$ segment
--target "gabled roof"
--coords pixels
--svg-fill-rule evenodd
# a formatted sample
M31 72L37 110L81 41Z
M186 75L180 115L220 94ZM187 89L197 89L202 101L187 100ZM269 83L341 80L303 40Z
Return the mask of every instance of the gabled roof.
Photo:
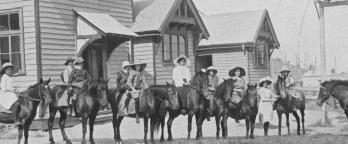
M183 0L134 0L133 5L133 11L134 23L132 27L131 28L134 32L138 33L155 32L159 32L159 33L163 32L167 25L169 20L174 14L176 10L180 4ZM194 15L195 15L195 19L198 25L204 33L205 37L209 37L209 34L207 29L204 24L202 19L192 0L186 0Z
M275 40L277 46L280 46L278 41L274 30L268 14L267 10L258 10L256 11L249 11L230 13L213 15L203 16L203 19L210 33L210 37L209 40L203 40L200 42L200 46L218 45L233 44L253 44L256 42L259 32L264 21L266 19L268 20L273 39Z

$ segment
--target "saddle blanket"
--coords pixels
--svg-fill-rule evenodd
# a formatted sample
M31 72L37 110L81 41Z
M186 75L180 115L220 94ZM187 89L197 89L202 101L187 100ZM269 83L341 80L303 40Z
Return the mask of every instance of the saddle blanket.
M65 90L62 95L58 102L58 106L68 106L69 105L68 102L68 92L69 91Z
M126 91L122 96L122 97L119 103L119 111L118 109L119 115L124 116L134 114L137 112L136 107L136 100L138 97L139 101L139 109L138 111L140 112L145 109L145 100L143 96L141 96L143 92L144 91L140 91L134 92ZM131 97L132 98L127 98L130 96L128 96L130 93ZM128 104L127 106L127 101L129 101Z

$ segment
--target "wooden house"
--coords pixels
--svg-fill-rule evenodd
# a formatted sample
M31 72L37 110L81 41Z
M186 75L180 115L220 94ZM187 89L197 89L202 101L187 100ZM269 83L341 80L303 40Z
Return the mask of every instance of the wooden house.
M133 24L132 15L133 4L132 0L0 0L0 62L11 61L14 65L14 72L16 73L14 79L14 85L23 89L36 82L41 77L45 79L52 78L53 83L60 82L59 75L64 68L63 64L66 58L70 56L82 56L85 60L85 66L89 71L93 79L104 78L102 79L113 78L112 74L116 73L120 66L123 60L129 60L129 44L126 42L137 35L129 29Z
M195 71L195 63L196 49L201 39L208 39L209 34L192 0L135 0L133 4L133 11L134 23L131 29L139 35L132 40L131 53L132 54L131 59L136 62L146 62L147 66L146 71L148 72L147 79L148 83L153 84L163 84L167 81L172 81L172 72L174 65L172 60L181 55L185 55L191 60L190 70L193 75Z
M280 46L274 30L269 16L267 10L261 10L257 11L249 11L214 15L204 16L203 19L210 33L210 37L209 40L202 40L196 52L197 56L196 65L197 68L203 65L213 65L217 68L219 78L227 78L229 70L237 66L245 68L247 81L253 83L257 82L261 78L270 75L270 58L274 49L276 49Z

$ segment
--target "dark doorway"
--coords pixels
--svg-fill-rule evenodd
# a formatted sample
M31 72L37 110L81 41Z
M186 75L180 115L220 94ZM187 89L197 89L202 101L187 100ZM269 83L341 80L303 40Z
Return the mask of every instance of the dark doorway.
M205 55L203 56L197 56L196 59L196 71L198 71L202 68L206 68L212 65L212 55Z

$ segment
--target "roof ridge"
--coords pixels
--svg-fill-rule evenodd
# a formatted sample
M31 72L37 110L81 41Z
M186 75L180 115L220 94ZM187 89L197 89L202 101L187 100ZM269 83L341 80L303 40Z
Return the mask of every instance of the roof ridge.
M260 9L258 10L253 10L243 11L229 12L216 14L208 15L204 15L203 17L220 16L227 16L231 14L239 14L244 13L259 12L263 12L267 10L268 9Z

